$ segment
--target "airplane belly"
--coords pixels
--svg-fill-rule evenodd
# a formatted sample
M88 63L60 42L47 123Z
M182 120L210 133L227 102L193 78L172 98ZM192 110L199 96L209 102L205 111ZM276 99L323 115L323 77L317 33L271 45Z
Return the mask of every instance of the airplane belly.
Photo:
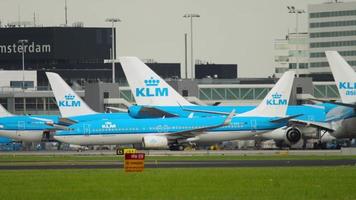
M208 132L204 134L199 135L199 141L196 142L206 143L215 142L219 142L233 140L238 140L251 138L255 136L256 134L260 134L262 132L258 131L254 132L248 131L243 131L235 132L237 131L234 131L230 132Z
M0 136L3 136L20 141L31 142L37 142L42 140L43 135L43 131L27 131L9 130L0 130Z
M99 135L101 134L97 135L85 135L87 136L82 135L54 136L55 139L62 142L67 143L81 145L106 145L127 144L137 144L142 143L142 138L149 134L105 134Z

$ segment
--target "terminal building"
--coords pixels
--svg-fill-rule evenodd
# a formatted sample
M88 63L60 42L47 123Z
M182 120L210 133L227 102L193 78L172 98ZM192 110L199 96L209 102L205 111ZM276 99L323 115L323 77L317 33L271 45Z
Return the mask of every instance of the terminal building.
M308 5L309 21L309 47L310 57L309 61L310 65L310 73L315 74L330 74L329 64L328 63L324 52L327 50L337 50L346 60L351 66L356 67L356 2L344 2L335 1L327 3Z
M106 105L114 105L123 104L128 105L134 101L128 86L120 63L115 63L115 71L116 83L113 87L106 83L112 83L112 67L110 63L104 63L104 59L110 59L111 45L111 28L84 27L80 26L68 27L22 27L6 26L0 28L0 67L2 78L1 86L0 101L9 111L19 114L58 114L58 110L44 72L56 72L83 97L92 103L93 108L99 111L103 111ZM199 102L198 81L189 79L180 79L183 77L180 63L160 63L148 58L146 62L157 74L166 79L185 96L190 96L195 102ZM195 67L195 74L202 82L213 83L217 80L234 79L238 77L237 64L220 64L199 62ZM104 91L106 95L95 95L100 91ZM24 66L25 71L21 71Z
M281 76L283 72L290 69L295 70L302 76L312 77L314 81L324 81L328 82L333 80L327 60L324 52L328 50L335 50L339 52L351 66L356 67L356 2L341 2L336 0L325 3L308 5L308 8L306 14L308 14L308 32L297 33L288 33L284 39L276 39L274 43L275 49L275 73L277 77ZM298 67L296 63L299 63Z

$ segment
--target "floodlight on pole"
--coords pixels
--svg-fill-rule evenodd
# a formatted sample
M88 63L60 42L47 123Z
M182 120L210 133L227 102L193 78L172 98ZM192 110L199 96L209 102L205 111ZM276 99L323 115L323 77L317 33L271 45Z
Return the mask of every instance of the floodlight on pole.
M293 6L287 6L287 9L290 11L287 13L294 14L295 14L296 18L296 26L295 30L296 38L297 42L296 40L296 54L297 52L296 57L296 76L299 77L299 56L300 56L298 45L299 34L298 29L298 25L299 21L298 20L299 14L302 14L306 12L305 10L301 9L297 9Z
M115 63L114 61L116 57L115 45L114 42L115 44L114 31L115 23L120 22L122 21L118 18L108 18L104 21L112 23L112 33L111 31L112 43L111 53L112 67L112 83L115 83Z
M22 40L17 40L19 41L17 42L21 44L22 62L22 89L25 89L25 63L24 65L25 51L24 44L29 42L28 41L27 39L20 39Z
M191 19L190 20L190 34L191 50L191 79L193 79L195 77L194 72L194 64L193 60L194 62L193 51L193 18L199 18L200 16L199 14L195 14L191 13L192 14L186 14L182 17L187 18Z

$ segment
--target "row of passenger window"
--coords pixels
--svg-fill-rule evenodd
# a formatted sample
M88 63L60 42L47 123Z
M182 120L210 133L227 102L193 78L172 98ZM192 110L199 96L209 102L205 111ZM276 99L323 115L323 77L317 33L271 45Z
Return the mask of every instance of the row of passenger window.
M183 130L196 129L200 129L207 128L204 126L174 126L170 127L163 127L165 128L159 127L150 127L146 129L147 128L142 128L141 131L147 131L145 130L154 131L161 131L170 129L171 130ZM141 130L138 128L106 128L104 129L92 129L91 131L95 133L102 132L106 132L123 131L132 132ZM233 123L230 125L229 125L225 127L234 128L243 128L245 123L241 122L239 123Z

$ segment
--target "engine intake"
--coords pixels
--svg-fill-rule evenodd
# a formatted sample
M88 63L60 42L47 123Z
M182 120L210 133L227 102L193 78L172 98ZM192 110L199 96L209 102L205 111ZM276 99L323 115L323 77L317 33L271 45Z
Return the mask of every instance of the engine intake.
M294 144L298 142L302 137L302 135L299 129L295 128L291 128L289 129L288 129L286 134L286 138L288 141L289 142L292 144Z

